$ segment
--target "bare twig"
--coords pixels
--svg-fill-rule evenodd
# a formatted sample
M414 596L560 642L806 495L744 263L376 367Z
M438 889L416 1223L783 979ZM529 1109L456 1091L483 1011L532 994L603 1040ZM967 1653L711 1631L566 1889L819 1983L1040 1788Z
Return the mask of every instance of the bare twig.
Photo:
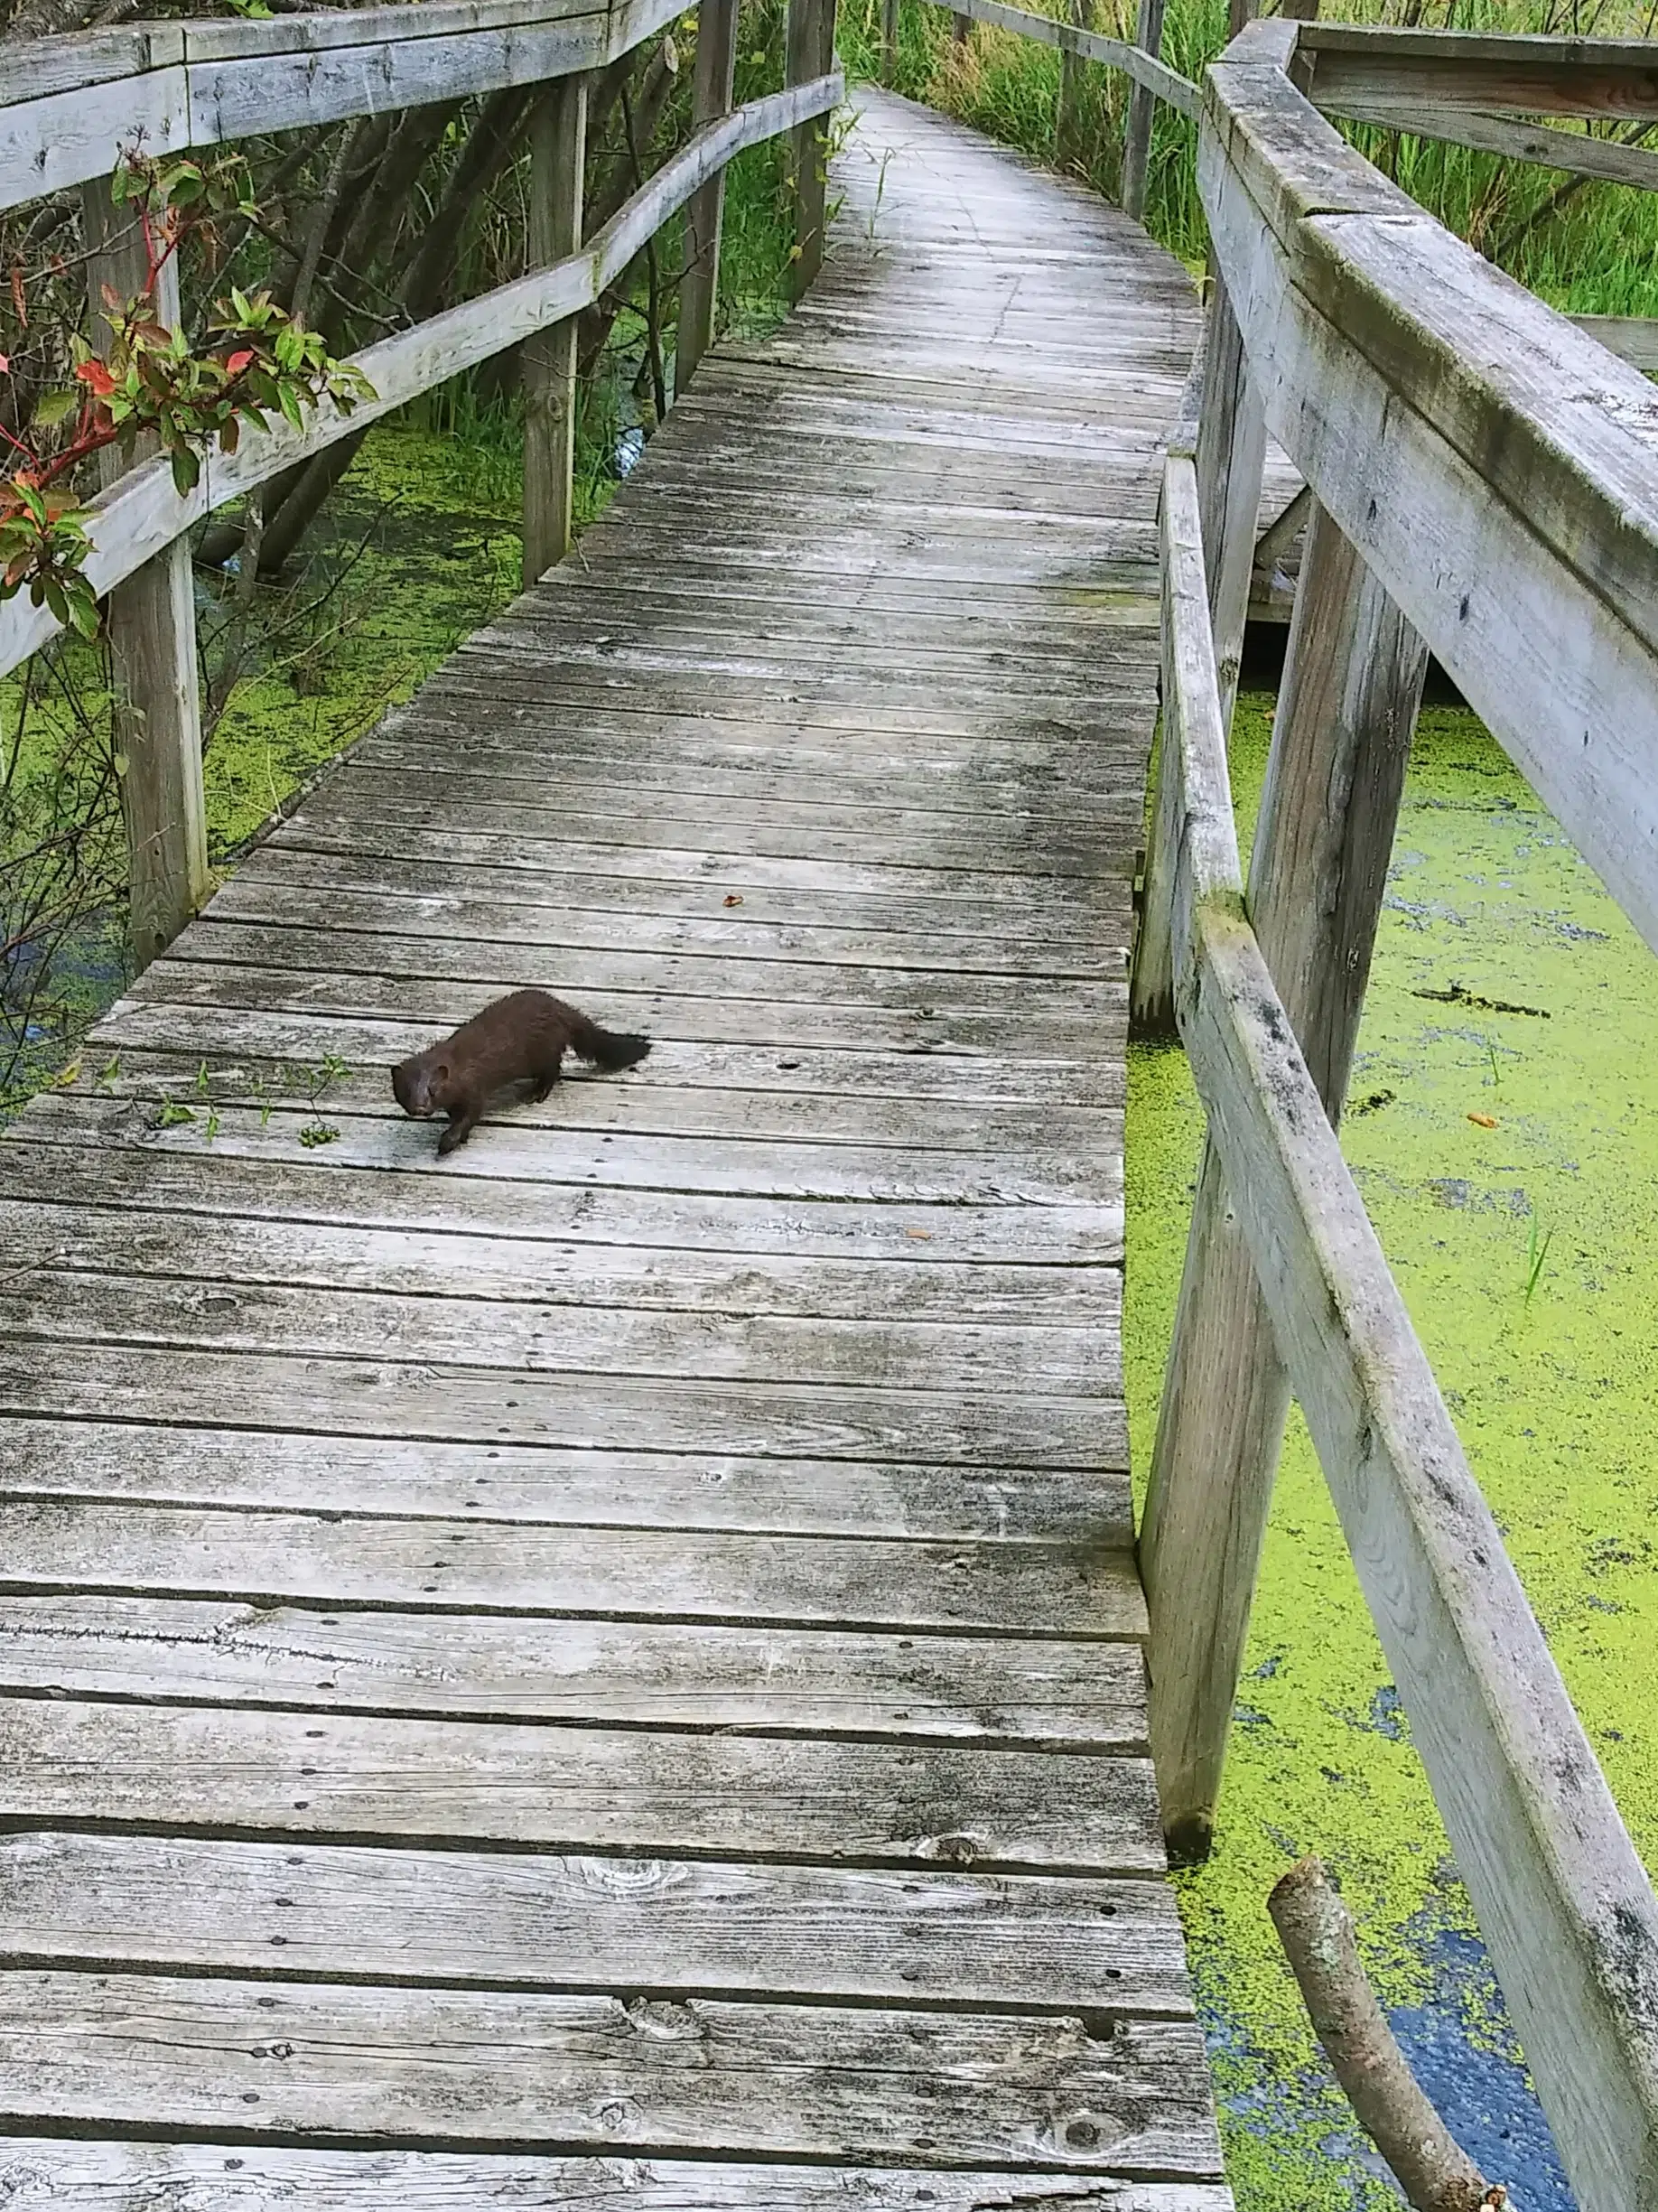
M1302 1993L1313 2028L1348 2102L1417 2212L1478 2212L1507 2203L1505 2189L1489 2184L1449 2134L1411 2074L1358 1960L1351 1917L1318 1857L1307 1856L1281 1879L1269 1897L1269 1910Z

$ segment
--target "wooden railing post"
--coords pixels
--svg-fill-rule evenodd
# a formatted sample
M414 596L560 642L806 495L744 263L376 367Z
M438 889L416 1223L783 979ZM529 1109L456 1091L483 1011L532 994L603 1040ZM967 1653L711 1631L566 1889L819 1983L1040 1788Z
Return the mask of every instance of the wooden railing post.
M795 220L795 244L791 295L797 299L815 278L823 260L827 169L829 117L824 117L797 126L790 133L788 162ZM786 86L809 82L833 70L836 0L788 0L787 24Z
M1197 455L1197 468L1206 565L1224 725L1228 729L1235 700L1244 647L1265 457L1266 430L1262 407L1249 374L1240 330L1222 280L1212 261L1210 299L1205 334L1205 369Z
M209 890L199 683L191 565L188 541L181 537L109 593L106 616L114 680L116 746L126 764L121 783L129 860L130 940L135 966L141 969L165 949L203 903ZM107 182L88 184L83 198L94 341L106 354L113 335L100 307L106 285L124 300L138 294L149 278L148 258L136 208L113 202ZM176 257L171 257L156 275L152 304L157 322L176 329L182 314ZM101 456L104 481L113 481L128 466L116 448ZM134 458L148 459L156 449L148 439Z
M958 56L971 37L973 20L971 16L956 13L953 17L952 37L954 48Z
M890 87L895 82L897 70L899 0L881 0L881 82Z
M1212 1143L1204 1150L1140 1542L1150 1618L1151 1742L1171 1855L1188 1862L1206 1855L1290 1392L1269 1319ZM1332 1124L1345 1096L1426 660L1425 649L1326 513L1314 504L1250 873L1249 909L1264 956Z
M679 295L674 382L675 396L685 391L714 336L725 182L723 168L699 189L686 208L683 274ZM693 127L714 121L731 111L733 97L738 10L737 0L699 0L693 98Z
M1062 168L1081 154L1079 116L1085 64L1081 57L1068 51L1062 51L1060 83L1056 113L1055 141L1055 166ZM1070 0L1069 15L1074 26L1085 30L1093 28L1092 0Z
M566 555L573 539L578 322L573 315L526 341L522 352L526 412L523 516L523 577L526 585L537 580ZM531 268L540 267L577 251L582 242L588 79L578 75L558 79L542 94L532 111L529 128L530 162L526 254Z
M1130 1033L1138 1038L1172 1041L1177 1034L1173 994L1173 902L1178 834L1178 777L1170 758L1169 670L1171 609L1165 578L1161 594L1162 627L1161 730L1150 829L1144 864L1130 993ZM1168 456L1195 459L1206 355L1202 339L1190 367L1167 445Z
M1148 87L1136 83L1132 86L1125 128L1122 168L1121 205L1135 221L1143 222L1147 194L1150 147L1156 98ZM1135 43L1153 59L1160 59L1167 0L1139 0Z

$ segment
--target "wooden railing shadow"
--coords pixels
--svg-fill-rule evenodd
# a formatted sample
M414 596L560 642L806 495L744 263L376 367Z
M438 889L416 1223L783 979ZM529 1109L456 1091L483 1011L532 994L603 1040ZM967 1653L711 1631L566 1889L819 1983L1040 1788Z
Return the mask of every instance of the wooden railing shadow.
M299 425L279 420L229 454L207 455L195 490L181 495L164 460L129 467L94 499L85 575L106 605L115 679L129 863L132 947L140 967L163 949L204 901L209 885L194 613L187 533L206 515L489 358L523 345L526 385L524 575L533 582L565 555L572 538L576 316L610 285L673 215L688 209L675 381L682 390L713 336L724 169L740 151L787 132L796 237L793 283L804 289L822 261L827 117L844 92L833 59L834 0L791 0L783 90L732 108L737 0L706 0L698 37L691 139L590 238L582 234L588 77L679 18L683 0L633 0L605 9L577 0L434 0L427 4L238 22L193 21L38 41L7 49L0 128L0 209L79 185L86 191L89 295L135 294L147 273L136 226L113 207L108 179L130 148L151 156L511 87L553 85L532 126L527 229L533 272L375 343L352 358L376 394L347 413L325 400ZM49 609L16 596L0 604L0 675L18 666L62 627ZM180 321L176 266L170 260L157 283L156 318L171 327Z

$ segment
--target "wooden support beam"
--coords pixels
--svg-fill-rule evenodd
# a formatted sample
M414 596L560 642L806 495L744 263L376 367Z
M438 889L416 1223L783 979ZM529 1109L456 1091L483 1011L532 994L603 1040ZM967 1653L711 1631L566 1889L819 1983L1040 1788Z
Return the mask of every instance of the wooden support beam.
M1632 119L1658 117L1658 61L1651 39L1623 40L1453 32L1411 32L1332 23L1308 31L1299 41L1300 59L1310 66L1311 97L1318 106L1349 114L1352 102L1389 103L1402 117L1411 107L1445 112Z
M573 314L528 339L523 351L526 411L523 574L527 585L564 559L573 541L577 322ZM586 143L587 80L563 79L539 99L531 117L527 257L531 268L543 267L576 253L582 243L583 182Z
M828 151L828 117L815 117L796 127L789 138L789 172L795 219L795 244L791 294L796 299L810 286L823 262ZM825 76L834 66L836 0L788 0L786 42L786 89ZM896 41L896 0L886 0L892 6L893 37Z
M1148 85L1135 79L1132 87L1123 144L1121 195L1122 208L1134 220L1143 222L1149 174L1149 155L1156 96ZM1167 0L1139 0L1135 43L1154 61L1160 61Z
M881 0L881 81L890 87L896 81L899 29L899 0Z
M1085 153L1081 141L1079 109L1083 88L1083 60L1074 51L1062 51L1060 82L1056 111L1055 135L1055 163L1058 168L1079 163L1085 164ZM1093 0L1070 0L1069 10L1072 22L1084 32L1092 29Z
M703 184L687 205L675 342L675 395L686 389L702 358L714 341L725 181L723 168ZM737 0L702 0L698 9L693 99L694 128L728 115L732 106L738 14Z
M1644 147L1527 121L1523 117L1470 112L1404 97L1370 97L1356 90L1318 101L1322 112L1476 150L1488 151L1564 173L1647 191L1658 191L1658 153Z
M1224 727L1229 728L1242 660L1265 458L1266 426L1258 387L1249 373L1242 335L1222 276L1212 260L1210 296L1205 339L1205 380L1202 393L1197 458L1203 546Z
M1169 1041L1177 1036L1173 994L1172 942L1172 898L1178 840L1178 776L1170 760L1169 705L1172 695L1172 610L1166 588L1162 595L1161 730L1131 985L1130 1032L1140 1039ZM1183 388L1168 443L1168 456L1191 462L1197 451L1199 410L1206 374L1206 345L1201 337ZM1168 497L1168 473L1164 473L1163 496Z
M1313 507L1250 875L1249 907L1265 959L1332 1124L1345 1097L1409 750L1426 668L1426 651L1325 512ZM1152 1743L1171 1852L1187 1860L1206 1856L1290 1389L1216 1150L1207 1145L1201 1168L1141 1541L1151 1624ZM1196 679L1182 678L1176 648L1176 699L1190 695Z
M175 539L107 595L106 617L116 691L115 733L117 756L126 762L122 786L129 861L129 934L135 968L142 970L171 943L206 900L209 889L200 701L192 578L188 543ZM124 299L135 296L149 282L148 258L135 207L113 203L107 181L98 181L83 191L94 341L107 356L113 334L100 307L106 285ZM167 260L154 282L154 317L168 328L177 327L182 313L176 258ZM101 455L107 483L127 466L116 447ZM153 439L136 457L148 460L156 451Z

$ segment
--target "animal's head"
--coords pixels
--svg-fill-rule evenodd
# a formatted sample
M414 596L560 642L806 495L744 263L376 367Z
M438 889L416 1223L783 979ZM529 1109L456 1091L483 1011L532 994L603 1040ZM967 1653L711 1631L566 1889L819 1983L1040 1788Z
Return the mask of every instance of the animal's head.
M448 1063L428 1052L413 1056L392 1069L392 1085L396 1101L407 1115L428 1118L442 1109L442 1095L449 1078Z

